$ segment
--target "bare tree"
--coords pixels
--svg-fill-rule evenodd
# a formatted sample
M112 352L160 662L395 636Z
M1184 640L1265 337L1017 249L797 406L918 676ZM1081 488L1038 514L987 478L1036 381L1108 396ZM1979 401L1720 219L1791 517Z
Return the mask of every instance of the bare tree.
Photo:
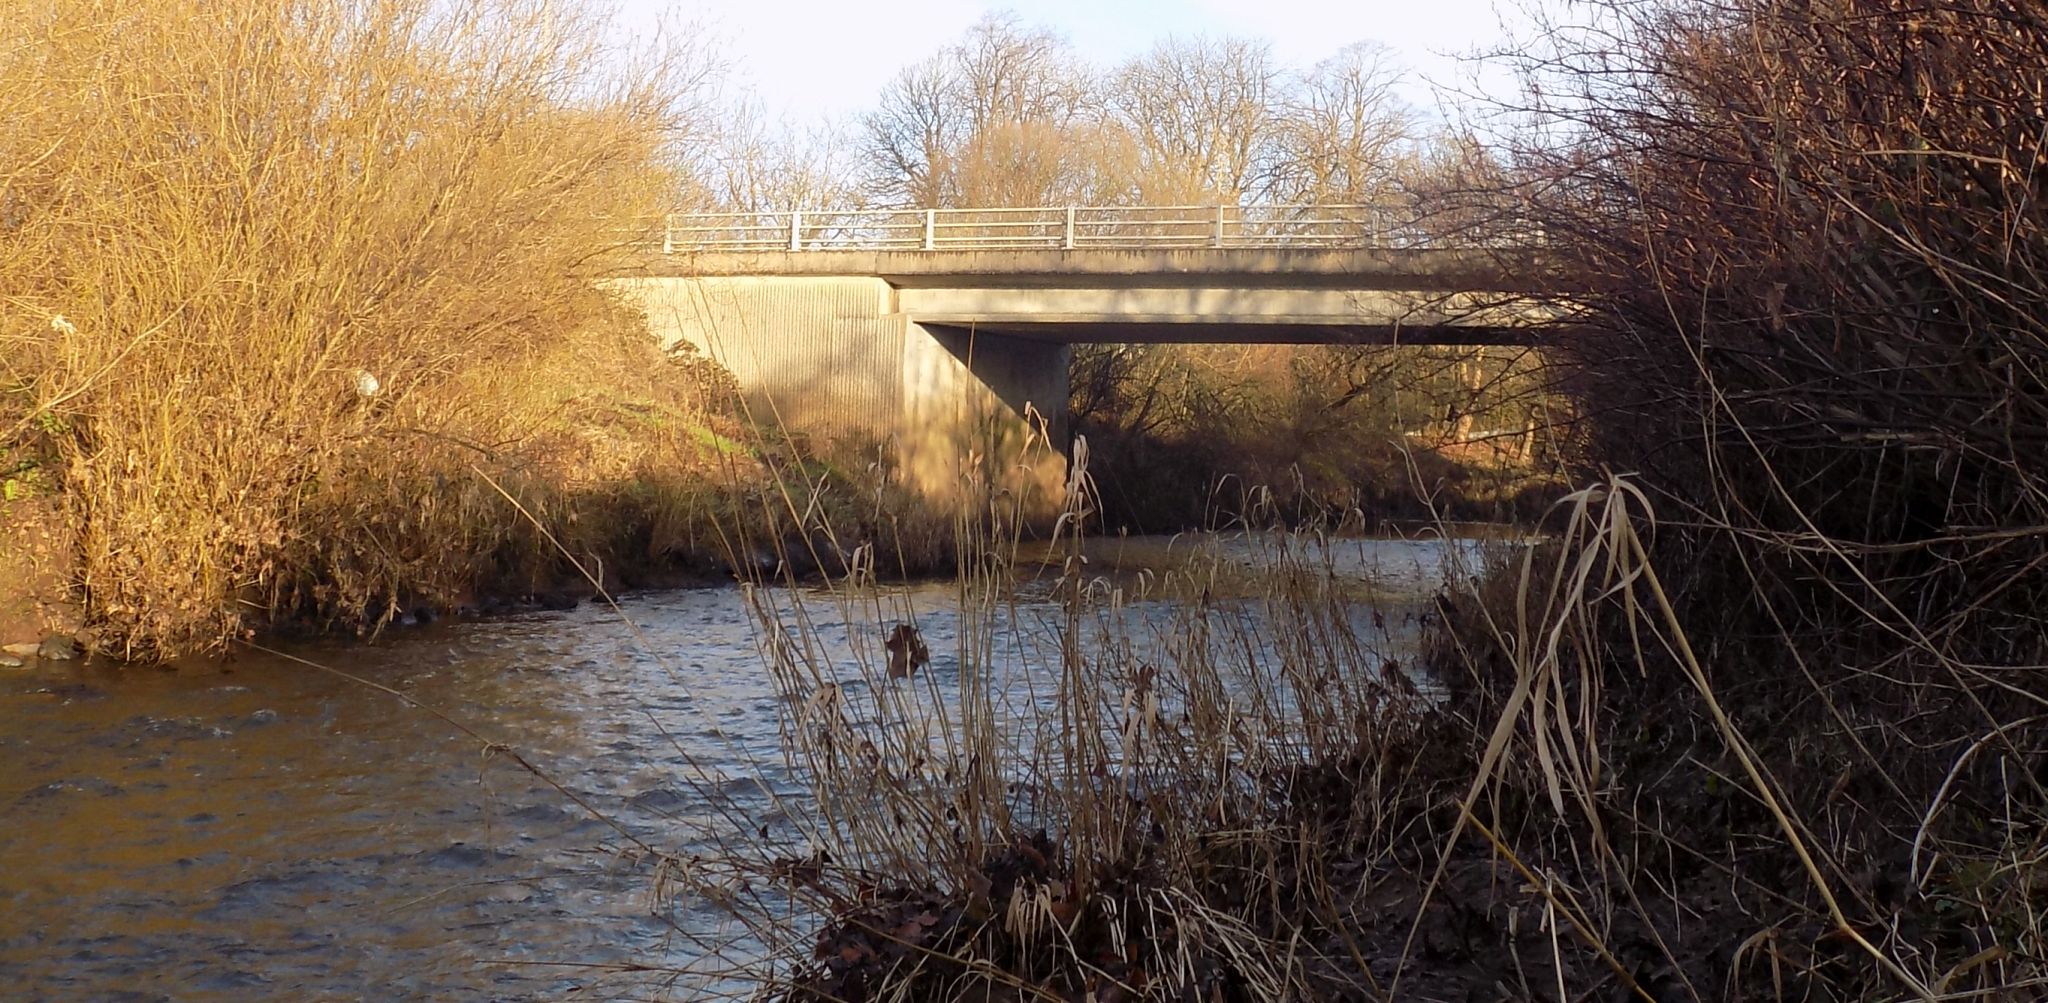
M964 39L950 50L959 97L969 112L969 127L976 132L1006 124L1038 122L1059 127L1069 125L1090 106L1090 73L1073 55L1064 38L1048 29L1025 26L1013 12L991 14L970 28Z
M976 206L1079 205L1119 204L1134 201L1137 155L1127 133L1111 124L1081 120L1063 126L1041 121L996 124L975 134L954 163L954 190L960 204Z
M906 68L884 89L878 108L863 120L870 192L883 204L937 206L947 202L951 151L969 135L964 113L957 106L946 54L939 54Z
M1233 201L1254 188L1263 149L1275 135L1274 96L1280 78L1266 42L1244 39L1195 38L1171 38L1122 67L1115 76L1113 104L1120 120L1131 133L1141 154L1142 190L1147 201L1205 202L1213 200Z
M1276 201L1378 204L1393 194L1398 171L1410 159L1415 116L1394 91L1403 76L1386 48L1371 41L1351 44L1299 76L1280 107L1262 193Z
M1359 42L1300 75L1283 74L1263 41L1234 38L1171 38L1105 76L1082 64L1058 35L1005 13L979 21L956 43L899 73L863 123L868 193L877 204L942 206L1089 203L1211 203L1253 196L1283 199L1367 202L1382 199L1412 132L1412 114L1393 92L1400 73L1382 46Z
M769 119L757 101L748 97L731 110L722 129L714 137L702 171L708 204L727 211L758 212L786 209L856 209L862 206L862 194L855 180L851 152L842 132L824 124L803 131Z
M1092 105L1092 74L1072 54L1062 37L1046 29L1027 27L1012 13L993 14L974 25L960 42L902 72L884 91L879 107L864 120L870 192L880 203L898 205L956 205L974 199L1046 190L1049 158L1062 152L1065 130L1082 125ZM962 158L975 157L973 194L963 189ZM998 180L996 168L1008 162L1023 172L1018 178Z

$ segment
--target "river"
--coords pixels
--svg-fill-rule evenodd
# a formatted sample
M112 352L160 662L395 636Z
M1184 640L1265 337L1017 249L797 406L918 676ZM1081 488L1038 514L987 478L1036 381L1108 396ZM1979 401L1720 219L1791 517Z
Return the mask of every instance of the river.
M740 587L657 592L565 611L409 628L368 643L333 641L149 669L55 662L0 674L0 999L23 1000L690 999L710 989L728 963L702 944L746 939L718 909L659 898L641 843L668 854L710 854L739 827L769 824L808 788L783 761L779 734L788 710L767 676L757 619ZM914 618L932 650L931 686L958 687L959 590L949 583L880 588L854 600L815 589L758 591L759 608L804 616L828 666L874 651L889 622ZM1346 540L1333 547L1329 568L1406 603L1440 585L1447 552L1471 558L1477 543ZM992 674L1029 675L1032 647L1057 646L1062 621L1043 584L1025 584L1005 615ZM1157 539L1097 543L1090 572L1138 590L1189 545ZM1262 543L1224 539L1225 565L1256 563ZM1416 632L1404 621L1387 640L1392 648L1412 646ZM1138 600L1132 609L1161 611L1163 600Z

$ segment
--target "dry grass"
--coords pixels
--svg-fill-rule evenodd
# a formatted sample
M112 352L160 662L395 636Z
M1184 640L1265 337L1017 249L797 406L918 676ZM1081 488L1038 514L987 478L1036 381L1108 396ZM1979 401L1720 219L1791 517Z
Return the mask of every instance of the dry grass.
M2026 744L2035 714L1981 732L1966 725L1972 711L1927 700L1926 683L1893 675L1888 701L1858 690L1868 670L1802 662L1793 636L1779 635L1781 661L1729 661L1731 650L1756 660L1749 638L1701 637L1687 622L1714 616L1674 590L1695 568L1659 571L1660 538L1688 530L1657 525L1647 493L1627 479L1612 479L1571 496L1555 542L1527 554L1520 569L1457 601L1433 664L1464 669L1448 712L1480 726L1485 740L1435 874L1478 848L1508 863L1558 926L1557 983L1581 991L1600 986L1640 999L2032 999L2046 986L2033 879L2042 812L2013 763L1994 763L2002 739ZM2002 704L1997 693L1958 694L1965 704ZM1513 949L1513 930L1494 930L1503 948Z
M795 999L1123 999L1343 997L1378 991L1367 955L1394 956L1369 930L1393 909L1381 876L1398 859L1412 866L1450 819L1444 765L1465 758L1425 712L1429 701L1389 657L1393 637L1313 547L1276 545L1249 575L1212 551L1167 574L1120 581L1090 571L1079 541L1098 509L1085 440L1079 443L1054 553L1065 555L1047 596L1019 597L1017 517L1034 503L1008 494L957 524L959 632L931 667L917 666L887 625L917 622L912 606L859 571L805 605L753 590L765 657L786 705L786 755L812 786L807 804L780 804L796 825L758 833L722 860L675 867L670 891L728 907L769 950L768 966L751 970L770 993ZM814 617L878 626L850 632L851 651L828 642Z
M1631 479L1595 472L1552 566L1532 565L1521 585L1464 606L1451 663L1473 668L1460 714L1498 725L1467 804L1469 829L1528 874L1580 938L1577 989L1604 980L1646 999L2033 999L2044 991L2038 836L2048 811L2039 772L2048 634L2041 627L2045 471L2035 429L2045 342L2036 303L2044 297L2041 153L2048 24L2039 5L1982 0L1915 8L1874 0L1782 4L1732 0L1678 5L1597 4L1582 11L1594 30L1562 34L1528 66L1543 78L1548 141L1524 148L1477 206L1510 195L1507 227L1541 226L1584 323L1562 342L1562 364L1592 424L1591 455Z
M394 606L546 574L558 561L474 472L487 470L540 512L582 529L578 545L617 557L614 520L665 522L660 506L620 505L636 472L700 466L707 409L598 286L608 252L664 202L675 104L692 66L668 56L628 65L599 48L600 22L561 5L521 0L246 0L136 4L68 0L0 6L0 365L0 441L30 442L57 469L77 522L84 592L106 649L135 657L189 652L293 611L343 623L374 623Z

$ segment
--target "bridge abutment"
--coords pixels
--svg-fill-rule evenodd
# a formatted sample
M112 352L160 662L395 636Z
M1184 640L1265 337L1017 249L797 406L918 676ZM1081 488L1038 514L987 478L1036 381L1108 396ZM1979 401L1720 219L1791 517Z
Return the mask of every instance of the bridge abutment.
M993 498L1010 500L1025 519L1043 520L1059 509L1065 482L1065 427L1069 350L1066 346L956 327L920 325L896 309L896 290L881 278L829 276L708 276L621 279L618 286L646 312L652 332L667 346L688 342L733 373L757 422L852 448L888 443L902 483L920 496L944 506L979 505Z
M1117 228L1094 231L1086 249L1069 240L1036 248L1010 230L994 244L954 248L974 235L915 250L887 227L810 232L788 222L789 242L762 239L744 214L720 224L682 227L709 244L685 251L671 238L617 286L644 306L655 332L670 343L690 342L733 371L763 425L862 444L889 443L902 482L927 498L974 506L993 498L1013 498L1028 517L1056 512L1064 489L1068 344L1084 342L1204 342L1439 345L1532 344L1532 333L1559 322L1567 310L1527 288L1521 270L1540 276L1539 258L1493 251L1345 245L1288 212L1241 232L1231 246L1192 247L1173 232L1155 233L1156 247ZM1143 211L1123 222L1147 230Z

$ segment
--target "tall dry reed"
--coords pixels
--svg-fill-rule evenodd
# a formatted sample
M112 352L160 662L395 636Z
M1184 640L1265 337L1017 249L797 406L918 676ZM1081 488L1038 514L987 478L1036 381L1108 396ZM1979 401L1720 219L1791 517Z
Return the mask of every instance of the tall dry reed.
M717 904L742 920L762 953L748 974L787 999L1255 999L1343 997L1374 992L1392 954L1365 926L1387 922L1388 902L1368 896L1381 869L1417 855L1449 822L1443 766L1461 755L1431 723L1386 621L1422 608L1422 595L1375 616L1309 538L1274 534L1249 571L1200 544L1183 565L1126 577L1091 569L1083 543L1101 509L1085 439L1076 443L1064 511L1044 566L1020 561L1019 517L1040 503L1008 493L965 491L992 503L958 521L957 631L916 656L890 624L918 628L918 609L904 593L874 584L870 564L799 601L764 580L751 586L766 665L783 697L788 765L810 788L720 859L678 864L667 887L694 907Z

